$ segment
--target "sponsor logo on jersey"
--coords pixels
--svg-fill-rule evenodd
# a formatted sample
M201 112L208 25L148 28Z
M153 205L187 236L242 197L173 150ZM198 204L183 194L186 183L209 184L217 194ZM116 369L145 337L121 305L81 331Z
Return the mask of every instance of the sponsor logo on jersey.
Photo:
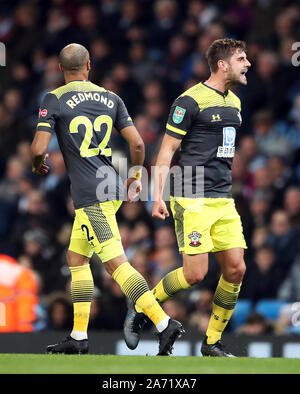
M234 127L224 127L223 130L223 146L219 146L218 149L217 153L217 157L222 158L233 158L235 154L235 145L236 131Z
M186 111L187 110L178 106L176 106L176 107L173 114L173 122L177 124L181 123L184 117Z

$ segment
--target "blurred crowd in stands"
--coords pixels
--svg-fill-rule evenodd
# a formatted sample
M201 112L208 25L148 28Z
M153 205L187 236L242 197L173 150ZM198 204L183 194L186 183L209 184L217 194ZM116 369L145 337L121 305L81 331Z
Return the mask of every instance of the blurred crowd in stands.
M12 310L18 311L18 297L31 295L28 303L34 306L35 316L20 311L20 322L0 327L0 331L70 329L72 324L72 306L69 293L70 275L65 259L74 213L64 161L53 136L49 149L50 172L44 179L31 174L30 144L34 135L39 105L44 95L65 82L57 66L57 56L62 47L72 42L82 43L90 50L92 69L89 79L122 97L146 145L146 167L153 165L164 131L170 105L178 95L192 85L207 79L209 72L205 57L206 50L215 39L226 37L246 40L248 48L248 57L252 64L248 74L248 87L237 87L235 91L242 101L242 125L233 166L233 195L242 220L248 248L245 257L247 269L237 309L227 331L254 334L300 332L300 327L295 320L295 303L300 300L300 68L292 64L292 43L300 41L300 9L298 1L276 0L181 1L169 0L27 0L1 0L0 5L0 41L6 45L6 67L0 67L0 252L0 302L12 303ZM181 265L171 218L164 223L151 219L151 202L123 203L118 215L121 236L129 260L146 278L151 288L168 272ZM220 272L215 257L211 255L208 275L202 283L166 302L164 306L168 314L202 333L206 330L211 310L211 302ZM126 311L126 301L118 286L105 272L96 255L91 260L95 286L89 329L121 330ZM127 147L118 135L113 134L113 159L128 155ZM32 323L24 328L26 319Z

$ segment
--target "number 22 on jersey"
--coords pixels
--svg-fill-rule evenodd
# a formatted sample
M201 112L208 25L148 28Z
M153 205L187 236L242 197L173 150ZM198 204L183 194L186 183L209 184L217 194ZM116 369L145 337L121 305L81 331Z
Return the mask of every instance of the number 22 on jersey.
M109 141L113 125L113 119L107 115L100 115L95 119L93 124L88 117L84 116L80 116L74 117L70 123L69 128L71 133L79 133L79 126L82 125L85 127L85 135L80 147L80 153L81 157L86 158L98 155L111 156L111 149L106 147ZM103 139L98 146L94 148L90 148L91 142L93 136L93 132L101 132L101 125L106 125L107 129Z

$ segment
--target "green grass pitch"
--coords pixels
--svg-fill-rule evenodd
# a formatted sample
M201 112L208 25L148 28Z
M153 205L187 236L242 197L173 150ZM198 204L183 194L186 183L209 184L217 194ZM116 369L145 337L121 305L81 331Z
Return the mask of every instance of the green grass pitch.
M175 357L135 356L95 355L85 355L75 356L71 355L21 354L0 354L0 374L37 374L41 373L46 374L80 374L84 373L93 374L240 374L300 374L300 359L272 358L267 359L247 358L219 358L197 357Z

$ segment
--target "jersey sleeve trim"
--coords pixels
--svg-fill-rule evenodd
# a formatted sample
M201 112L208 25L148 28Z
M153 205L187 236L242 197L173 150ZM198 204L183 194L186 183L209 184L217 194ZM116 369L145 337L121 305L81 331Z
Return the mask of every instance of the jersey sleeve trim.
M187 132L183 130L177 128L167 123L166 128L168 130L184 136L185 134L186 136Z
M40 122L37 124L36 131L41 131L46 132L53 133L53 129L50 123L42 122Z
M51 127L50 123L42 122L41 122L37 124L37 127L42 126Z
M60 105L59 101L56 96L52 93L45 94L45 96L40 106L39 113L39 117L36 128L37 131L43 131L53 133L55 132L56 119L60 111Z

